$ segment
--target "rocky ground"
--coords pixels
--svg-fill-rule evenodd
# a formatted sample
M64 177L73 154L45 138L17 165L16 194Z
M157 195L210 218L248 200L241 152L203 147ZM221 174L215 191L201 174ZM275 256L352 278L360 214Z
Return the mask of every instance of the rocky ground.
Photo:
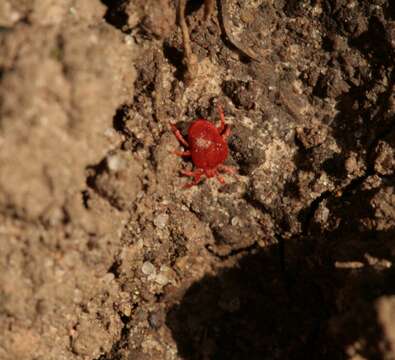
M35 0L2 0L0 8L0 359L46 360L251 359L395 359L395 6L392 0L250 0L219 0L210 18L205 22L202 1L189 1L186 12L193 52L199 61L194 82L184 83L183 43L180 29L176 25L176 8L173 0ZM181 188L189 180L178 173L193 164L170 153L180 147L168 126L173 121L184 133L192 120L202 116L217 121L216 102L223 104L226 120L231 126L229 165L238 168L237 177L226 176L226 186L210 179L188 190Z

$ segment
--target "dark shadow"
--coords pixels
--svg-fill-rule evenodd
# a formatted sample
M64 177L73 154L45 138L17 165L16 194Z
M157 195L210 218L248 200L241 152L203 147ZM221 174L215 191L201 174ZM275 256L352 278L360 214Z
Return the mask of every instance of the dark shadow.
M390 278L394 273L383 276L373 270L360 271L357 275L348 270L314 270L305 263L293 264L292 269L288 269L286 279L282 275L279 264L273 264L273 251L262 252L244 257L236 267L224 271L216 277L206 277L189 288L179 305L173 306L167 314L166 324L171 330L181 356L184 360L213 359L241 360L248 359L346 359L345 348L363 336L369 336L370 346L365 352L369 359L380 358L379 344L382 333L377 323L377 318L374 302L377 296L394 292L393 288L389 290ZM353 300L348 311L337 313L336 302L344 289L353 290ZM363 316L357 314L363 310Z
M395 20L395 2L391 1L390 0L387 4L387 6L384 10L384 13L387 18L393 20Z
M325 172L331 176L335 177L338 179L345 179L347 175L347 170L346 172L344 153L343 155L339 154L334 154L332 157L326 160L322 163L322 168Z
M203 0L190 0L188 1L187 2L185 12L186 16L190 16L191 15L195 12L199 10L202 6L203 4Z
M96 190L96 188L95 181L97 176L103 173L107 170L107 163L106 158L103 158L102 160L97 163L92 165L88 165L86 168L87 174L88 174L86 178L86 183L89 188Z
M357 48L368 57L371 63L376 63L379 65L386 61L389 67L391 65L392 51L388 42L386 41L385 36L386 30L383 25L382 21L374 16L369 19L368 29L359 36L351 39L350 44L351 45Z
M318 331L327 315L323 303L321 291L311 278L295 286L297 280L306 269L302 267L296 272L288 272L289 277L283 272L278 250L276 246L267 251L260 251L242 258L234 268L224 270L216 277L206 277L189 288L180 304L174 307L169 311L166 322L172 332L181 355L185 359L268 359L279 358L284 359L293 358L302 358L307 346L315 354Z
M182 81L183 79L183 75L186 71L186 67L183 61L184 56L183 55L183 51L173 46L166 41L164 41L163 44L163 52L165 57L176 69L176 71L174 75L177 80Z
M127 6L128 1L124 0L100 0L108 8L104 16L105 21L120 30L125 31L128 25L128 16L125 10L126 4Z
M126 105L121 105L116 111L116 112L113 118L113 129L119 132L124 132L125 122L125 118L127 118L128 110L128 106Z
M342 198L330 197L325 201L330 215L326 224L320 226L312 219L305 236L284 241L282 250L277 246L254 251L239 260L234 267L221 270L217 276L207 276L193 285L187 290L179 304L175 305L168 311L166 323L177 343L179 353L184 360L211 359L241 360L248 359L347 359L346 349L363 338L369 341L358 352L363 358L381 359L383 335L377 320L376 299L383 295L395 294L394 268L373 267L371 258L395 260L395 228L379 231L362 225L365 218L374 219L375 215L371 205L372 199L378 195L378 189L363 190L359 187L359 191L351 192ZM338 262L347 262L358 261L364 265L355 269L336 266ZM386 186L394 180L389 179Z

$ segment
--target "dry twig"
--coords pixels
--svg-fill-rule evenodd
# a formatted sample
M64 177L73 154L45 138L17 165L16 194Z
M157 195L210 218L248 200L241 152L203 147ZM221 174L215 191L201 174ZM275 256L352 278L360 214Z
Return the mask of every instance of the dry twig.
M179 0L178 5L177 14L179 26L181 27L182 34L184 47L184 64L186 68L186 71L184 75L185 81L188 85L194 78L197 72L197 57L193 54L190 40L188 27L185 18L185 14L186 0Z

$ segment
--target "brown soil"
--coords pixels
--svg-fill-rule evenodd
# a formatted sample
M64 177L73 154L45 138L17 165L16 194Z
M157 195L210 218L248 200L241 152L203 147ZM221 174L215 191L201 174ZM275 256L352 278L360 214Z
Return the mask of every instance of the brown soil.
M196 78L187 86L183 81L184 68L182 35L176 24L176 9L173 0L39 0L1 0L0 13L0 359L11 360L288 359L395 359L395 6L393 0L253 0L219 0L211 17L205 23L202 1L189 1L186 14L193 50L199 60ZM229 139L230 156L226 163L239 169L236 178L225 176L227 184L222 186L212 178L188 190L181 188L189 180L180 176L179 170L193 165L169 152L180 148L168 125L174 121L184 133L191 120L201 117L217 120L216 101L220 101L233 132Z

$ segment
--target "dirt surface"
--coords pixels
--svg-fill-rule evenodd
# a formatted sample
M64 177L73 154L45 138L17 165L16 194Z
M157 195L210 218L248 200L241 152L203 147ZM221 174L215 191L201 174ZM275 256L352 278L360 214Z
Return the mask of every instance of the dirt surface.
M180 29L176 25L176 4L171 0L64 0L1 0L0 13L0 359L26 360L271 359L395 359L395 6L392 0L291 0L216 1L213 14L205 22L202 1L189 1L186 13L193 53L199 58L195 80L187 86L184 82L183 43ZM189 180L178 173L193 164L170 153L180 146L168 127L172 121L185 133L189 123L200 116L217 122L216 102L221 102L232 131L229 141L230 156L225 164L238 168L236 177L225 175L225 186L211 178L188 190L182 188Z

